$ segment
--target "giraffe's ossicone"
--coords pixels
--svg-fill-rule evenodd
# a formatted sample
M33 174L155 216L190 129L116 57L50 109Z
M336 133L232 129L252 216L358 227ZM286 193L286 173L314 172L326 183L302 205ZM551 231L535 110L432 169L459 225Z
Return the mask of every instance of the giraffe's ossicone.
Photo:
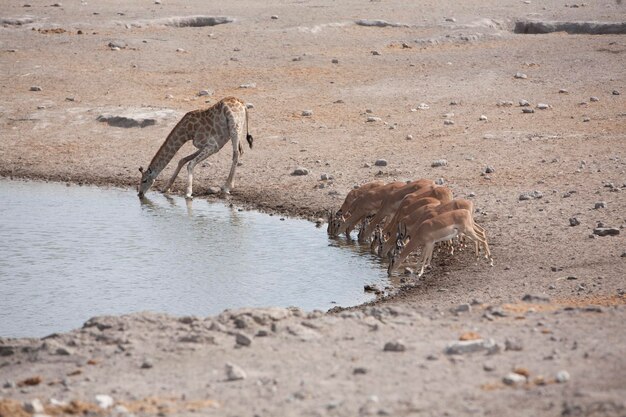
M234 177L239 158L244 152L243 142L245 138L252 149L253 139L248 130L248 119L247 108L244 102L234 97L227 97L207 109L191 111L185 114L172 130L151 161L147 169L139 168L142 176L138 189L138 197L143 197L153 184L156 178L169 163L178 151L186 142L191 141L198 150L180 160L174 173L167 182L162 191L167 192L171 187L183 166L187 163L188 179L186 198L192 198L193 169L196 165L221 149L227 142L231 141L233 149L232 163L229 175L222 189L223 193L229 193L234 186Z

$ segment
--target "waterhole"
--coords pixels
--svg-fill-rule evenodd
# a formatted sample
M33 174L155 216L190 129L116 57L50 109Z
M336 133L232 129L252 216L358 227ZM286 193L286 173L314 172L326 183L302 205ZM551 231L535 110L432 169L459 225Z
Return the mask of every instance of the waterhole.
M213 315L230 308L278 306L294 306L309 310L356 305L370 300L371 296L363 292L364 284L388 284L384 267L363 248L328 239L326 231L305 220L287 219L198 199L188 204L184 198L166 196L153 192L141 203L135 191L49 183L0 180L0 337L39 337L80 327L88 318L97 315L152 311L181 315Z

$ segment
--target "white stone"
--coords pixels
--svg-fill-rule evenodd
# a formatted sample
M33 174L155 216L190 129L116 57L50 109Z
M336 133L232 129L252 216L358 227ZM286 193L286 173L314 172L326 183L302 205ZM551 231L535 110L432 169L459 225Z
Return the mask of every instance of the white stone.
M96 403L97 403L99 407L103 409L107 409L113 406L114 402L113 398L111 396L103 394L101 394L95 396Z
M23 405L23 409L27 412L33 414L38 413L42 413L45 411L43 405L39 399L32 399L34 400L24 402Z
M503 377L503 382L508 385L516 385L525 383L528 379L524 376L516 373L510 372L512 373L509 373Z
M555 379L558 383L564 383L570 380L570 375L567 371L563 370L557 373Z
M229 363L225 364L226 372L227 381L231 381L242 380L246 378L247 377L246 373L243 369L236 365L234 364Z

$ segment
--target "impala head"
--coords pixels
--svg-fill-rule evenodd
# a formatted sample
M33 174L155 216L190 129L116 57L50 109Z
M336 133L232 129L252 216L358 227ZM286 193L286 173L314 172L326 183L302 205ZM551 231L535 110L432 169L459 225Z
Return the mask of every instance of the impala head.
M365 230L368 228L370 222L373 217L374 216L366 216L361 222L359 231L358 236L359 241L363 241L366 237L364 235Z
M382 248L384 242L382 234L382 228L380 224L376 226L372 239L371 247L379 256L382 252Z
M343 220L343 216L341 210L334 213L329 209L328 216L328 226L327 231L330 236L337 236Z
M144 196L145 192L151 187L154 182L155 178L154 171L149 167L146 171L140 166L139 170L142 174L141 181L138 188L138 195L140 198Z
M392 249L388 256L388 260L389 264L387 272L388 272L388 276L391 276L394 270L398 267L399 263L399 257L400 251L398 247L396 245L396 247Z

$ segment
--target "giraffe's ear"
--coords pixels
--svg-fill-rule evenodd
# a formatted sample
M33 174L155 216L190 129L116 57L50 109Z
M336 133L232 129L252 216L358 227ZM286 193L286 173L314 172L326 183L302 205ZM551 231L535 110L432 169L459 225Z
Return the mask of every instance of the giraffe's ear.
M143 167L139 167L139 172L143 173L144 171Z

